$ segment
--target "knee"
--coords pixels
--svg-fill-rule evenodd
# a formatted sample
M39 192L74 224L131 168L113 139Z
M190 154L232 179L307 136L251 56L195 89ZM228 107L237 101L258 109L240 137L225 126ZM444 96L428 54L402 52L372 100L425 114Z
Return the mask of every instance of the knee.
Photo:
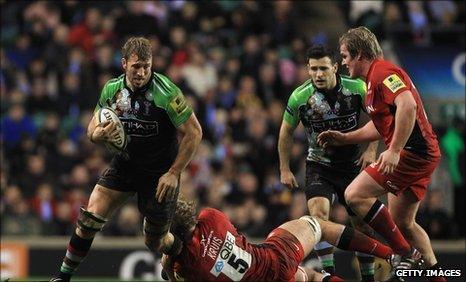
M89 239L95 237L96 233L102 230L106 223L107 219L95 213L88 211L81 207L80 212L77 223L77 228L76 233L82 238Z
M413 229L414 231L415 224L414 220L409 219L401 218L397 216L392 217L394 218L395 223L398 227L402 233L410 233Z
M356 193L356 189L352 188L352 186L349 186L345 191L344 195L346 203L351 207L357 205L357 204L360 199L357 192Z
M310 215L318 218L319 219L324 220L328 220L329 216L329 212L324 210L325 209L311 209L310 211Z
M316 217L322 220L328 220L329 216L330 205L330 201L328 199L319 197L317 198L313 198L308 200L308 204L309 212L311 216Z

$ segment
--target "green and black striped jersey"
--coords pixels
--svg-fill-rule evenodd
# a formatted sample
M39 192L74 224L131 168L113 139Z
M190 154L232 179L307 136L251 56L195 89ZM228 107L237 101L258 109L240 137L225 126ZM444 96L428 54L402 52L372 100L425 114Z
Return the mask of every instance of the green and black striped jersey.
M164 172L170 167L178 152L177 127L187 121L192 111L180 89L162 74L154 72L146 86L134 92L126 85L125 75L109 80L103 88L95 110L105 106L114 109L124 126L126 133L129 137L129 142L125 150L129 157L128 161L139 169L149 172Z
M345 167L356 162L360 155L360 149L358 145L349 145L324 149L317 144L316 140L319 133L330 129L345 132L357 129L359 126L359 120L360 112L363 107L366 88L364 81L357 79L353 79L343 76L337 75L337 84L334 90L329 93L322 92L315 88L311 79L308 80L294 90L290 97L283 117L284 121L294 128L301 122L306 129L309 146L307 160L334 167Z

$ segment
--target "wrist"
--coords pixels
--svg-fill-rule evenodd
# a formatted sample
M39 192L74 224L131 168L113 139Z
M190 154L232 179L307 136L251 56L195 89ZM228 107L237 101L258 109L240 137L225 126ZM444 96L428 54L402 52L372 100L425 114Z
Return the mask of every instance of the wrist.
M171 167L168 171L168 173L172 174L178 177L181 175L181 170Z
M388 150L398 154L400 154L400 153L402 149L402 148L393 147L389 147L389 148Z

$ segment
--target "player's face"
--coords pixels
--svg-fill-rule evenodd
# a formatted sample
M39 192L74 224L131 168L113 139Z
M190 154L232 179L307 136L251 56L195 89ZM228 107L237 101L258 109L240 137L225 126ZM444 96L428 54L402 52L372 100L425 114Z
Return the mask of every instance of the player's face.
M338 68L336 63L332 65L332 61L328 56L322 58L316 59L311 58L308 62L308 66L309 74L313 82L316 87L321 90L331 90L335 87L336 83L336 73Z
M126 78L133 88L137 89L142 87L149 81L151 74L152 58L150 58L146 61L140 60L136 54L132 54L127 60L124 57L122 60L122 65L125 72Z
M347 48L346 44L342 44L341 46L340 44L340 54L342 58L342 65L347 67L349 74L351 78L356 78L362 75L359 71L360 68L358 62L357 58L351 57L351 56Z

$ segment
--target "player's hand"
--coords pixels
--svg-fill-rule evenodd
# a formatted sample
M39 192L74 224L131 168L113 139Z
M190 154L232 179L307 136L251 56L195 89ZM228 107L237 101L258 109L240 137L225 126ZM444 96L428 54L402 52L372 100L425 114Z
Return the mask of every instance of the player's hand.
M400 159L400 153L389 149L381 153L376 163L379 166L377 171L383 174L388 174L392 173L398 164L398 163Z
M376 151L374 150L366 150L361 156L357 162L357 165L361 165L361 167L360 171L364 170L367 166L376 161Z
M114 142L118 136L118 131L115 122L105 121L105 122L98 124L95 128L92 134L92 141L97 142Z
M338 131L331 130L327 130L327 131L322 132L318 135L317 140L318 145L324 148L326 148L329 146L340 146L345 144L346 139L346 134Z
M165 198L171 199L171 197L173 197L178 185L179 177L180 176L176 174L169 171L168 172L162 175L159 180L156 192L156 198L160 204Z
M288 171L282 171L280 174L280 180L282 184L286 186L290 189L297 188L298 186L298 184L295 178L293 173L291 171L287 170Z

